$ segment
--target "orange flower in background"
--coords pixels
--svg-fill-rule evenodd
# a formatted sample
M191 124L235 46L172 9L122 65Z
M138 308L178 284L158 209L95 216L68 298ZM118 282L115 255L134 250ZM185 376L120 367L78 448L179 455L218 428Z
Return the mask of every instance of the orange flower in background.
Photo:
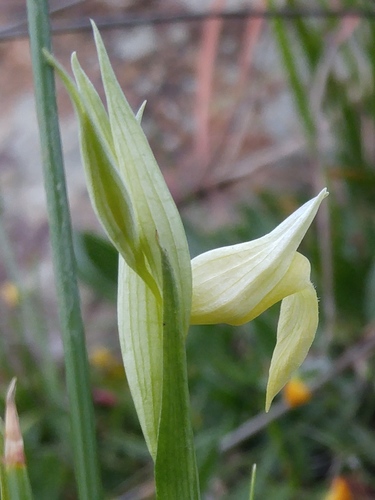
M303 405L310 401L312 394L310 389L300 378L294 378L285 385L283 392L283 397L285 401L289 406L293 408L298 406Z
M324 500L354 500L354 497L349 487L347 480L343 477L337 476L332 482L329 490L327 494L324 498Z

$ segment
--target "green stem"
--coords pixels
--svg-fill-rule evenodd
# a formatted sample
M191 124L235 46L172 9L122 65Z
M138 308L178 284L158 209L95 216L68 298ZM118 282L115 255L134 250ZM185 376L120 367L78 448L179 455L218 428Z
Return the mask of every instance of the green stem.
M102 492L97 455L97 446L95 436L94 416L89 379L88 363L77 283L72 238L70 215L68 206L59 130L53 70L44 59L42 49L51 50L50 30L47 0L27 0L28 18L37 112L43 161L44 176L54 269L58 295L59 314L64 346L67 389L70 403L71 428L77 484L80 500L96 500L102 498Z
M161 249L163 272L163 375L162 406L159 427L157 453L155 464L155 476L157 500L200 500L199 483L192 429L191 425L185 340L185 333L179 320L181 306L177 302L176 284L171 266L165 251Z

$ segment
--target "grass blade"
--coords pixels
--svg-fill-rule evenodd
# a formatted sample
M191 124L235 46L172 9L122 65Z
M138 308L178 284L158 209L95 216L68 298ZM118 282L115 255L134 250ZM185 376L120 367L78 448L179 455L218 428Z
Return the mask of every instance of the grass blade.
M309 94L302 81L296 63L296 57L292 49L292 44L288 38L287 29L283 20L279 17L275 17L272 22L275 36L288 77L291 88L293 92L297 109L301 117L306 134L310 141L315 137L316 129L313 117L310 109L309 100ZM269 6L274 8L274 0L269 0Z
M88 364L76 277L71 228L70 216L67 199L56 104L53 71L44 58L42 52L43 48L51 49L48 7L48 0L27 0L27 7L37 112L40 134L44 174L54 268L58 293L59 313L64 345L67 387L70 403L72 441L73 445L76 475L80 500L96 500L102 497L96 446L93 410L89 380Z

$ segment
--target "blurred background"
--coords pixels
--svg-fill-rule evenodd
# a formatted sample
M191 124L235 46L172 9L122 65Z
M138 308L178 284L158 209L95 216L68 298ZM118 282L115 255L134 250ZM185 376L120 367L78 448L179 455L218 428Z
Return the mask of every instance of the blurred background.
M257 464L256 497L276 500L333 498L375 500L375 259L375 8L373 0L242 0L162 0L56 0L50 2L55 56L68 68L71 53L76 50L81 63L103 96L89 18L94 19L100 28L119 81L134 111L147 99L143 127L184 220L192 256L211 248L254 239L266 233L326 185L330 193L300 249L312 262L312 278L320 298L321 323L313 347L292 385L277 399L269 415L264 414L265 386L276 333L279 304L243 327L192 327L187 343L193 419L202 486L206 499L247 499L252 465ZM0 388L3 395L12 376L18 377L17 399L34 493L37 499L76 499L71 457L62 358L34 102L24 0L0 0ZM105 239L89 203L79 153L77 124L68 96L57 81L65 164L91 370L104 484L108 498L137 500L153 498L152 466L137 421L122 366L116 326L116 253Z

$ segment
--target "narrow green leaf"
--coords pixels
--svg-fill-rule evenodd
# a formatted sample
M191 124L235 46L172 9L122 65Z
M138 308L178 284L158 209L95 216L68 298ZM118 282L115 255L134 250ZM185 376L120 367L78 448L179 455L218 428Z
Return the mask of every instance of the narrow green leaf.
M176 283L171 264L165 250L161 248L163 272L163 295L164 299L163 320L163 381L162 400L155 471L157 498L163 500L187 499L192 500L200 498L198 477L193 436L190 419L188 384L185 342L185 333L180 322L178 312L180 308L176 291Z
M293 24L288 26L293 27L298 37L298 41L302 49L302 54L306 59L309 65L310 70L314 71L321 55L324 49L323 42L324 44L324 39L321 34L320 30L316 29L314 23L307 17L300 16L293 20ZM299 7L297 0L289 0L289 7L297 10Z
M43 49L51 50L51 43L48 4L48 0L27 0L28 21L37 113L43 163L43 168L51 241L52 252L58 299L59 315L64 346L64 359L66 371L66 380L70 406L72 442L76 476L80 500L99 500L102 496L102 490L96 443L94 417L88 368L88 360L85 342L84 329L80 308L80 301L77 284L70 215L67 195L59 129L53 70L43 57Z
M280 17L275 17L272 22L274 29L275 38L276 38L289 81L294 96L297 109L301 117L307 136L310 140L315 136L316 130L315 123L310 109L309 98L309 94L299 74L296 62L296 55L293 53L291 40L289 40L285 23ZM274 6L274 0L270 0L270 7Z

